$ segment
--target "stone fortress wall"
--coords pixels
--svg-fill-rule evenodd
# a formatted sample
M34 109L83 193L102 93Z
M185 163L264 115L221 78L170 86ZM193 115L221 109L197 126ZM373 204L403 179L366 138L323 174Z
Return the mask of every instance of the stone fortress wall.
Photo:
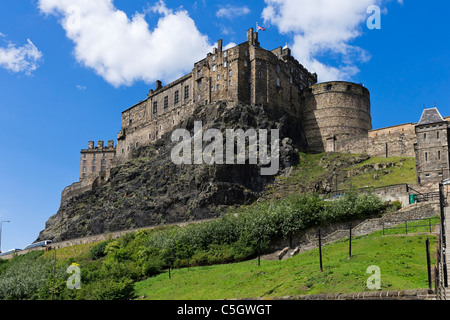
M342 140L348 140L349 137L360 136L367 136L372 127L370 108L370 91L361 85L345 82L327 82L317 84L310 87L302 92L302 104L301 113L303 121L303 125L310 150L321 152L323 151L332 152L336 151L336 144Z
M83 165L80 163L80 182L67 187L63 192L63 203L107 180L109 168L128 160L135 148L156 141L192 114L196 108L211 103L222 101L240 102L272 109L281 109L301 118L304 134L309 151L318 152L362 153L378 157L390 157L394 156L415 157L416 124L410 123L384 128L372 130L370 96L369 90L360 84L341 81L317 83L317 75L308 71L292 56L289 47L279 47L270 51L259 46L258 33L251 28L247 32L247 40L238 46L224 50L222 40L218 40L218 46L203 59L195 63L191 72L180 78L164 86L157 80L155 90L150 90L146 98L122 112L121 129L117 136L117 144L114 148L113 159L107 159L108 167L83 178ZM83 151L89 156L89 150L82 151L81 163L95 160L83 158Z
M157 81L156 89L149 92L146 99L129 108L122 113L121 129L117 138L117 156L119 162L128 160L133 149L143 144L155 141L191 114L195 108L211 103L221 101L241 102L253 105L260 105L273 108L284 108L293 113L300 114L301 106L301 91L307 87L317 82L317 75L309 72L292 56L289 48L283 48L279 47L271 51L261 48L258 39L258 33L251 28L247 32L247 41L227 50L222 48L222 40L218 40L218 46L203 59L195 63L192 72L163 87L161 81Z

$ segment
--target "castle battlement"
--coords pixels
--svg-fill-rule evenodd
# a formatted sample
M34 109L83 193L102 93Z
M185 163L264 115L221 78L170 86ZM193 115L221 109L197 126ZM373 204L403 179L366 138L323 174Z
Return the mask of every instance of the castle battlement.
M418 182L427 183L450 177L450 117L443 118L435 108L425 110L418 124L412 123L372 130L370 91L362 85L343 81L317 83L317 74L310 72L293 57L288 46L267 50L260 46L257 32L249 28L246 41L228 49L223 49L223 41L219 39L216 47L202 59L194 63L191 72L165 85L159 79L154 89L149 90L145 98L122 112L121 129L117 136L117 146L111 139L106 147L103 141L88 143L88 148L81 150L80 167L80 181L66 188L63 193L64 202L106 181L112 167L129 159L134 149L159 139L192 114L196 108L220 101L239 102L253 106L267 107L273 110L280 109L299 118L308 151L319 152L363 153L378 157L416 157Z
M300 114L301 104L301 98L300 93L306 88L317 83L317 75L310 72L293 57L289 48L279 47L273 50L262 49L258 40L258 33L251 28L247 32L247 41L228 49L224 50L223 41L219 38L217 47L203 59L195 63L191 72L180 78L164 86L161 81L157 81L155 90L150 90L146 99L129 108L122 112L121 130L118 135L117 149L118 157L123 160L128 158L133 149L142 144L157 140L163 135L192 113L196 107L219 101L228 101L241 102L252 105L270 106L276 108L284 108L295 114Z

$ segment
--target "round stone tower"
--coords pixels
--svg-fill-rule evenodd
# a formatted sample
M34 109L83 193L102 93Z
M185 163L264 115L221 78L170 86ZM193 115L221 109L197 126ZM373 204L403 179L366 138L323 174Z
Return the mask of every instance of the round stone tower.
M302 108L302 119L309 150L320 152L326 151L331 152L335 151L335 141L365 135L372 129L370 107L370 95L369 90L361 85L348 82L337 81L316 84L304 90L301 95Z

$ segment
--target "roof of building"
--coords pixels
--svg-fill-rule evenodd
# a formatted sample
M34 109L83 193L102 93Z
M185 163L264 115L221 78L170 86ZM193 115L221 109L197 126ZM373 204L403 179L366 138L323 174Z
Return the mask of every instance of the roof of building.
M446 121L444 119L439 112L436 107L433 108L425 109L423 112L419 122L417 125L423 125L437 123Z

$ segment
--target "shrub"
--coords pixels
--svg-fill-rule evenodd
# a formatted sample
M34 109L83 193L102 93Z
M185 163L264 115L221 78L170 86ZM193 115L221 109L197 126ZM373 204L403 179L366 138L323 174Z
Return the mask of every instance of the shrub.
M106 246L112 241L110 240L106 240L101 242L100 242L94 246L90 249L89 255L92 260L95 260L103 257L107 254L105 252Z
M82 290L81 296L83 299L94 300L125 300L130 299L134 297L134 285L132 280L127 278L123 278L119 280L113 279L103 279L99 281L86 286Z

